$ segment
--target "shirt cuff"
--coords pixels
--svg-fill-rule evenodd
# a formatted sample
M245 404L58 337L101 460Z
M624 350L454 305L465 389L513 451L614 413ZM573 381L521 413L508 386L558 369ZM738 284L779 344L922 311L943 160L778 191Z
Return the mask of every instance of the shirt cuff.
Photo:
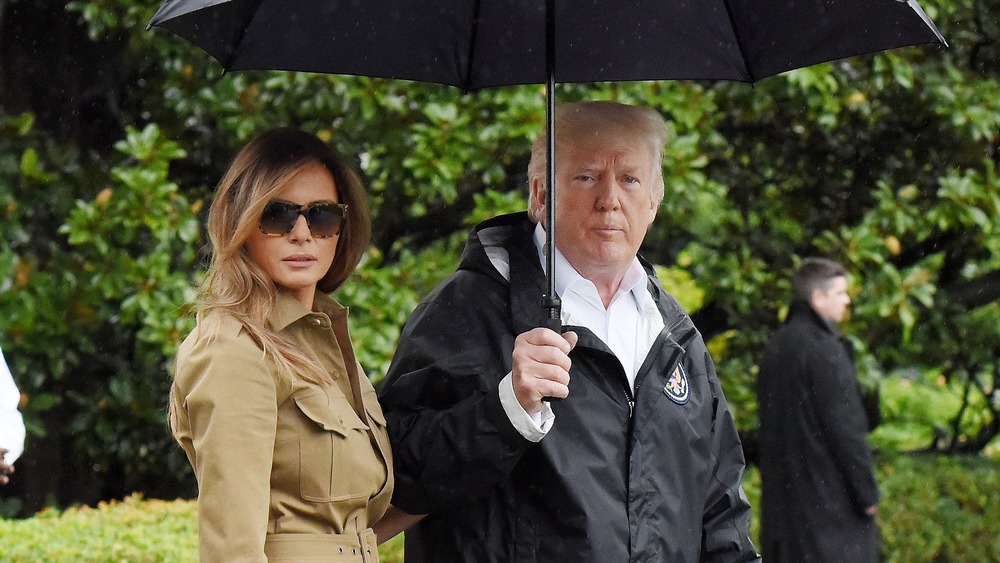
M510 421L516 430L526 439L532 442L539 442L548 432L551 428L555 417L548 402L543 402L543 410L533 415L526 412L517 399L514 393L512 379L512 373L508 373L506 377L499 383L499 395L501 404Z

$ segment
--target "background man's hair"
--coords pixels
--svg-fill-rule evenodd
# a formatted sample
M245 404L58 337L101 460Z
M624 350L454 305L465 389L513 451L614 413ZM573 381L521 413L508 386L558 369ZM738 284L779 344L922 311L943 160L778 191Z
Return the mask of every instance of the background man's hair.
M793 299L809 302L814 289L820 289L824 291L828 291L834 278L845 277L849 274L846 269L838 263L824 258L807 258L792 277Z

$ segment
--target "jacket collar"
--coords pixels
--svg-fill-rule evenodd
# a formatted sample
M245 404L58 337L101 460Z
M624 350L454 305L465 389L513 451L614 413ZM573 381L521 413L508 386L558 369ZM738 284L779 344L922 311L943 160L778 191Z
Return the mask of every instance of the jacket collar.
M514 330L518 334L539 326L546 326L546 312L541 305L541 296L547 291L544 272L534 240L535 224L525 212L497 216L477 225L471 233L461 259L460 269L476 271L510 287L510 310ZM656 278L652 266L640 256L639 261L646 275L648 289L656 295L653 300L662 310L665 322L669 325L679 317L684 317L685 313L673 299L663 299L665 293ZM490 260L486 248L491 246L501 247L506 250L509 267L509 279L502 275Z
M347 313L345 308L327 295L317 291L314 299L313 310L309 310L290 294L278 288L274 304L268 317L268 321L273 329L278 332L282 331L294 323L317 312L325 314L332 319Z
M836 326L816 312L811 305L805 301L800 299L796 299L791 303L787 322L791 322L794 319L800 319L808 322L835 336L840 336L840 333Z

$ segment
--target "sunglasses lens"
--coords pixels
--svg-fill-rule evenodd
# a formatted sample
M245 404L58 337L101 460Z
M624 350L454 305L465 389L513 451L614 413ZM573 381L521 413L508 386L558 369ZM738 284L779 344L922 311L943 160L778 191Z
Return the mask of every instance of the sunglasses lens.
M260 219L259 226L261 231L265 234L274 236L288 234L292 229L299 214L299 207L293 204L285 202L276 201L268 204L264 209Z
M293 228L300 214L305 217L312 235L318 238L329 238L339 234L345 221L346 205L334 203L318 203L305 207L301 207L292 203L280 201L270 202L264 209L259 222L259 229L265 234L271 236L280 236L288 234Z
M306 218L310 229L313 235L320 238L328 238L338 235L344 222L345 206L332 203L324 203L311 205L306 211Z

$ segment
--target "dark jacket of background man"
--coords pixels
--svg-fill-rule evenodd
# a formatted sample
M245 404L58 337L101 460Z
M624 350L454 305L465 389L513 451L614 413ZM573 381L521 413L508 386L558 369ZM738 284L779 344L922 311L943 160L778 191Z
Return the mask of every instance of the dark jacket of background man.
M831 324L804 301L794 301L786 322L775 334L765 348L758 381L760 424L762 490L762 552L767 563L798 563L813 562L866 563L878 561L878 535L875 519L864 511L878 504L879 494L873 472L873 459L866 436L868 425L855 373L852 347Z

